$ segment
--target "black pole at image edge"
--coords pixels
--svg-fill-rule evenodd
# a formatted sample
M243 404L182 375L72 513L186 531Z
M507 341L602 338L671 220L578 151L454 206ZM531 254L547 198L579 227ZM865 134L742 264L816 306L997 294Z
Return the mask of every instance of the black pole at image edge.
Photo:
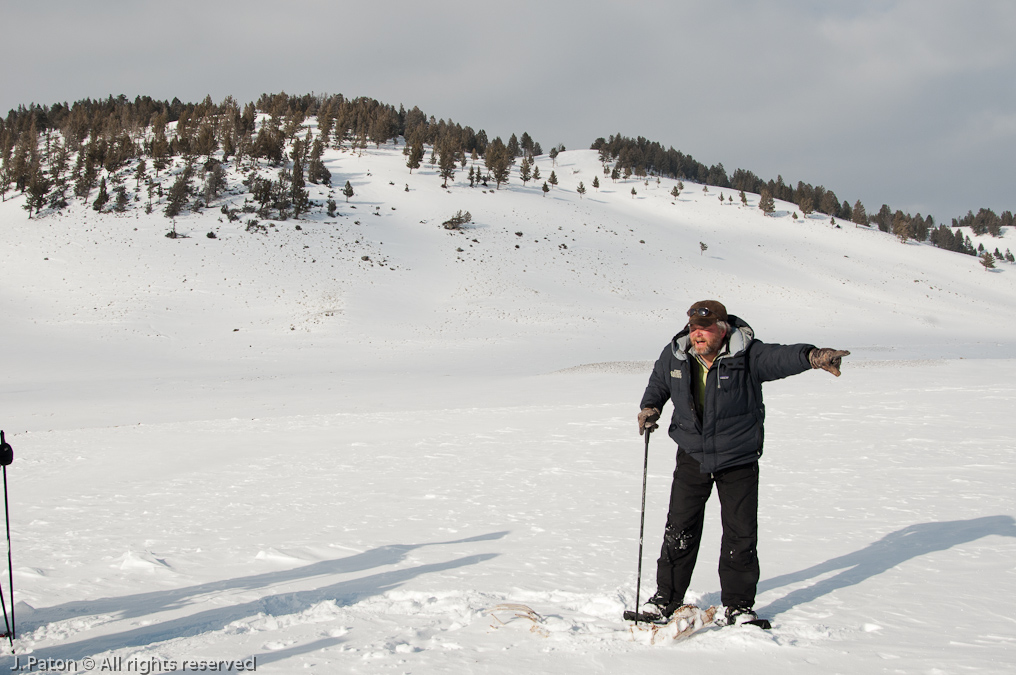
M9 584L11 604L10 622L9 623L1 586L0 590L0 607L3 611L7 636L14 654L15 623L13 585L13 572L11 548L10 525L7 474L6 468L13 460L13 450L4 437L4 432L0 429L0 464L3 468L4 499L6 528L8 551Z

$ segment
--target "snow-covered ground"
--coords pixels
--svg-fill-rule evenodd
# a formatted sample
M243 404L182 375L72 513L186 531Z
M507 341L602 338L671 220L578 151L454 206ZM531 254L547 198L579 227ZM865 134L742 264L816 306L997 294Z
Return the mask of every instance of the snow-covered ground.
M462 173L447 191L429 166L409 174L400 147L328 154L334 184L352 183L356 195L335 216L277 222L261 235L220 219L218 205L176 223L191 239L166 239L169 221L158 213L97 214L79 201L64 215L28 220L18 197L0 204L0 422L17 457L8 469L19 658L0 656L0 669L50 659L69 673L116 656L147 669L192 659L255 659L260 672L442 673L593 672L681 667L738 672L1009 672L1016 652L1016 539L1012 415L1016 405L1016 269L1007 263L987 272L974 259L818 217L794 222L785 203L774 217L717 199L722 189L688 183L678 199L669 196L674 181L610 183L590 150L537 161L544 178L554 169L561 184L547 195L514 177L503 189L468 188ZM759 339L851 349L841 379L816 371L767 385L767 440L762 472L760 613L773 619L774 630L710 629L680 644L650 645L619 619L634 602L643 446L633 421L652 361L680 326L689 303L715 297L753 326ZM642 594L651 593L675 447L660 433L651 439ZM712 503L691 599L717 603L718 512ZM543 618L538 624L489 609L503 603L527 603ZM461 208L474 216L467 231L448 232L440 224ZM985 245L1014 248L1010 233Z

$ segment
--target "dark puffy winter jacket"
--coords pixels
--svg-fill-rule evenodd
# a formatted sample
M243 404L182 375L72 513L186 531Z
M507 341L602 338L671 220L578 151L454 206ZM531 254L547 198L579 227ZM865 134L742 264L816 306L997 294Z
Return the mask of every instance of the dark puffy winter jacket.
M641 408L652 407L661 410L669 398L675 406L668 433L680 448L699 461L703 474L756 461L762 455L765 416L761 383L800 373L811 368L807 355L814 346L805 344L791 345L767 344L755 339L753 331L744 321L729 314L730 334L726 341L727 350L716 358L707 375L701 421L696 411L693 392L696 369L702 367L689 352L689 329L682 330L663 351L655 365L641 403Z

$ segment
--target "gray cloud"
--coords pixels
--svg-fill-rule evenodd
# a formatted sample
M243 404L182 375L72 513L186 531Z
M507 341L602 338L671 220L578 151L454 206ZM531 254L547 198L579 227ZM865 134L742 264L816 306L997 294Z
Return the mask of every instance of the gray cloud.
M6 66L0 74L0 111L32 102L49 103L122 94L195 101L206 96L252 101L264 92L339 93L419 106L427 113L486 130L492 136L527 131L547 147L560 141L575 149L612 133L640 135L691 154L701 161L751 169L761 176L826 185L842 199L861 199L871 211L882 203L947 219L979 206L1013 210L1009 162L1016 147L1016 45L1010 37L1016 25L1016 5L1006 1L977 2L864 0L850 3L719 1L592 0L501 4L457 1L347 3L318 0L282 3L263 0L157 3L99 0L94 2L0 3L8 30L0 52Z

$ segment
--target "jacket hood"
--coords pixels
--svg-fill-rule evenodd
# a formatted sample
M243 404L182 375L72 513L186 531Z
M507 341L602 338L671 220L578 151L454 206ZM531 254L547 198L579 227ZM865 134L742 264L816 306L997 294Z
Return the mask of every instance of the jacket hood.
M739 355L745 350L754 338L754 331L745 321L734 315L728 314L727 322L731 327L731 331L726 340L727 351L716 358L722 358ZM686 325L673 339L671 345L674 357L680 360L687 359L688 350L690 339L690 328Z

